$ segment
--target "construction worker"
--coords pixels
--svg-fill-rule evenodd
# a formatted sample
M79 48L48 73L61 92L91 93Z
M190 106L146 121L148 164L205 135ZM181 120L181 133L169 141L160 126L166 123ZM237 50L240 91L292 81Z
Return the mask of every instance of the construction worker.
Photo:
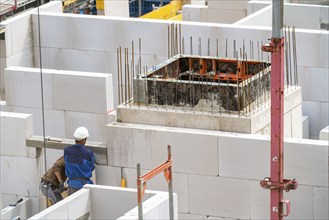
M43 195L47 197L49 201L48 206L52 205L63 199L63 197L61 193L65 191L64 182L65 182L67 178L65 172L65 167L64 158L63 156L56 160L56 161L51 168L47 170L47 171L41 179L40 185L39 187Z
M93 184L93 182L90 178L92 177L92 172L95 168L94 164L95 160L93 151L89 149L84 146L89 135L88 130L84 127L78 127L74 133L75 144L67 147L64 149L65 171L68 178L68 195L70 195L82 188L86 184Z

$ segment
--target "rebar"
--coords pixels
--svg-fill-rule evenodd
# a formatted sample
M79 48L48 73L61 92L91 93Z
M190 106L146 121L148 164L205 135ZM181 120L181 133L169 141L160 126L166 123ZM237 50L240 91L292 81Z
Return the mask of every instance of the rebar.
M118 103L120 106L120 72L119 57L119 48L117 48L117 63L118 77L117 81L118 85L117 87L118 89Z
M122 76L123 78L122 73L122 53L121 46L119 47L120 55L120 79L121 77L120 81L120 85L121 97L121 103L123 103L123 86L122 88L123 81Z

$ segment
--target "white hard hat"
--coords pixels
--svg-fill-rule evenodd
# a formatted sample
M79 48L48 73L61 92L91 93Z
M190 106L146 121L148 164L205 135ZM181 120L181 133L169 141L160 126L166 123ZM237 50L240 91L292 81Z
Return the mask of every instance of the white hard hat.
M84 139L88 137L89 137L89 133L87 129L84 127L78 127L75 131L73 137L74 135L75 140L79 141Z

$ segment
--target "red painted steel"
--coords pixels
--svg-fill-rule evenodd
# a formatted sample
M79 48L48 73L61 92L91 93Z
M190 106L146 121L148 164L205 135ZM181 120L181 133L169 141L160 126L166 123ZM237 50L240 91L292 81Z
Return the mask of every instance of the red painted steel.
M272 62L271 67L271 180L274 182L283 182L283 168L284 164L283 157L284 143L283 145L284 131L284 125L283 121L284 109L284 38L280 39L276 38L272 38L271 43L272 50L271 57ZM283 199L283 190L279 188L280 189L271 189L271 213L270 215L272 220L277 219L283 219L283 216L281 216L280 203Z

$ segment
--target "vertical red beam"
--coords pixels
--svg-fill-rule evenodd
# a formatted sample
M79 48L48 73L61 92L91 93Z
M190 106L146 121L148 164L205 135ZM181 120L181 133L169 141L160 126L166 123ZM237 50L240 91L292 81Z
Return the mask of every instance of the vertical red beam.
M271 182L283 183L283 155L284 147L283 143L284 135L284 124L283 120L284 114L284 51L284 38L272 38L271 42L271 46L272 50L271 57L272 64L271 65ZM280 203L283 199L283 189L279 188L271 189L271 220L284 219L281 215L282 209L281 211Z

